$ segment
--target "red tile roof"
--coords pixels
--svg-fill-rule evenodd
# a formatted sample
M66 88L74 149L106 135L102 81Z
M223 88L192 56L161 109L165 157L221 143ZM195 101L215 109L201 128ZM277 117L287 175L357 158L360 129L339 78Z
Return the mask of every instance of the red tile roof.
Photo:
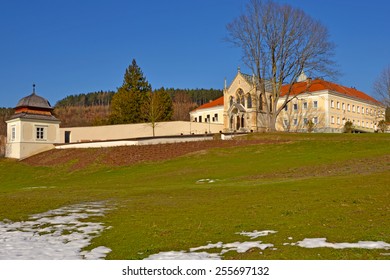
M219 98L212 101L204 104L198 107L194 110L192 111L197 111L195 110L210 108L218 106L223 106L224 104L224 96L220 97Z
M350 88L320 79L311 80L311 84L308 85L308 81L298 82L294 84L292 90L290 94L295 95L306 92L313 92L325 90L333 91L338 93L347 95L348 97L352 97L357 98L376 103L380 103L370 96L354 88ZM284 85L281 90L282 92L281 96L284 96L287 92L289 88L289 85Z

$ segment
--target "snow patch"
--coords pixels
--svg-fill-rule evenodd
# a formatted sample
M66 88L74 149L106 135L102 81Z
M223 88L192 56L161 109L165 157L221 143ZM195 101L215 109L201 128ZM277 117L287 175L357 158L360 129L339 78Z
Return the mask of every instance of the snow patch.
M157 254L151 255L147 258L143 259L146 260L220 260L221 258L218 253L197 252L174 251L173 251L169 251L171 252L162 252Z
M33 215L27 221L15 222L7 220L0 222L0 259L17 260L32 260L36 259L45 260L59 259L63 260L68 259L102 259L112 250L103 246L81 252L81 249L89 245L93 238L101 233L105 228L102 223L83 221L89 218L103 216L106 211L111 210L102 202L90 202L90 203L71 205L42 213Z
M390 249L390 244L382 241L359 241L356 243L331 243L326 241L326 238L305 238L305 239L296 243L297 246L307 248L314 248L325 247L337 249L353 248L372 249Z
M252 239L254 239L263 236L268 236L266 235L277 233L277 231L269 230L259 231L255 230L251 232L245 232L245 231L237 233L237 234L249 237Z
M190 248L189 251L178 251L162 252L155 254L149 256L146 260L198 260L221 259L222 255L230 251L236 251L239 253L244 253L253 248L264 250L275 245L271 244L262 244L262 241L255 241L251 242L236 242L224 244L223 242L211 243L206 245L193 248ZM238 234L254 238L261 236L265 236L271 233L276 233L276 231L269 230L263 231L256 231L251 232L246 232L236 233ZM220 253L197 252L195 251L207 250L211 249L221 249Z
M215 179L201 179L195 182L198 184L213 183L219 180Z

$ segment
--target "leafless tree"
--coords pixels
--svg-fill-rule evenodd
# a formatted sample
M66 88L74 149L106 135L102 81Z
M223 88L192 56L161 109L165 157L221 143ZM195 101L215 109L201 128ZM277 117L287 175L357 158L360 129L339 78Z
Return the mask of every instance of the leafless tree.
M382 98L382 102L388 107L390 107L390 65L388 65L382 72L374 84L374 92Z
M274 131L277 116L287 103L291 102L290 95L293 84L303 71L312 76L332 76L335 72L331 58L333 54L334 46L329 40L329 35L326 27L300 10L287 5L282 5L271 1L251 0L247 6L246 12L227 25L228 35L227 40L242 49L244 62L258 78L258 88L259 96L263 96L259 104L265 104L266 124L269 130ZM289 85L284 103L277 107L278 101L281 95L281 85ZM266 93L266 79L271 83L272 89L270 93L271 99Z
M179 92L174 95L173 102L173 115L172 119L176 121L189 121L190 119L189 114L190 110L196 108L197 104L193 102L188 94L184 92Z
M152 128L153 133L153 137L155 137L155 128L158 124L158 121L161 121L162 116L164 115L165 109L164 105L162 101L159 97L158 93L153 92L149 92L145 101L141 107L141 115L143 119L145 119Z

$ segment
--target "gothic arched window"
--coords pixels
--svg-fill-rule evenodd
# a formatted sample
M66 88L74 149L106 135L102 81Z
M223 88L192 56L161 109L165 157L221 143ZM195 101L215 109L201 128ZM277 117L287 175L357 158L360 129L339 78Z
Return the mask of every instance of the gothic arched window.
M252 108L252 99L250 94L248 94L247 97L247 108Z
M259 110L262 111L263 111L263 96L264 95L260 94L259 99Z

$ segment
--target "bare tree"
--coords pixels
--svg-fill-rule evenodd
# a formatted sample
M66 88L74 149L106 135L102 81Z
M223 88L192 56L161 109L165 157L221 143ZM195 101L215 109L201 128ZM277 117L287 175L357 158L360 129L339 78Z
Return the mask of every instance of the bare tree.
M300 10L287 5L281 5L271 1L251 0L246 8L246 12L227 25L228 35L227 40L242 49L244 62L258 78L259 104L264 104L266 116L266 127L272 131L276 130L275 125L277 116L287 103L291 101L290 96L293 84L303 71L314 76L330 76L336 72L333 68L334 63L331 59L333 52L334 46L329 40L327 28ZM284 103L277 107L277 103L281 95L281 87L285 84L289 85ZM270 82L273 87L266 96L266 79Z
M374 84L374 92L382 98L382 102L388 107L390 107L390 65L388 65L382 72Z
M178 120L183 121L189 121L190 119L189 114L190 110L195 108L198 105L190 99L192 98L188 94L183 91L175 93L175 94L173 98L173 115L172 119L178 121Z
M166 109L160 97L157 92L147 92L147 97L145 101L141 107L141 115L143 119L145 119L152 128L153 133L153 137L155 137L155 128L158 124L159 121L161 121L166 110Z

